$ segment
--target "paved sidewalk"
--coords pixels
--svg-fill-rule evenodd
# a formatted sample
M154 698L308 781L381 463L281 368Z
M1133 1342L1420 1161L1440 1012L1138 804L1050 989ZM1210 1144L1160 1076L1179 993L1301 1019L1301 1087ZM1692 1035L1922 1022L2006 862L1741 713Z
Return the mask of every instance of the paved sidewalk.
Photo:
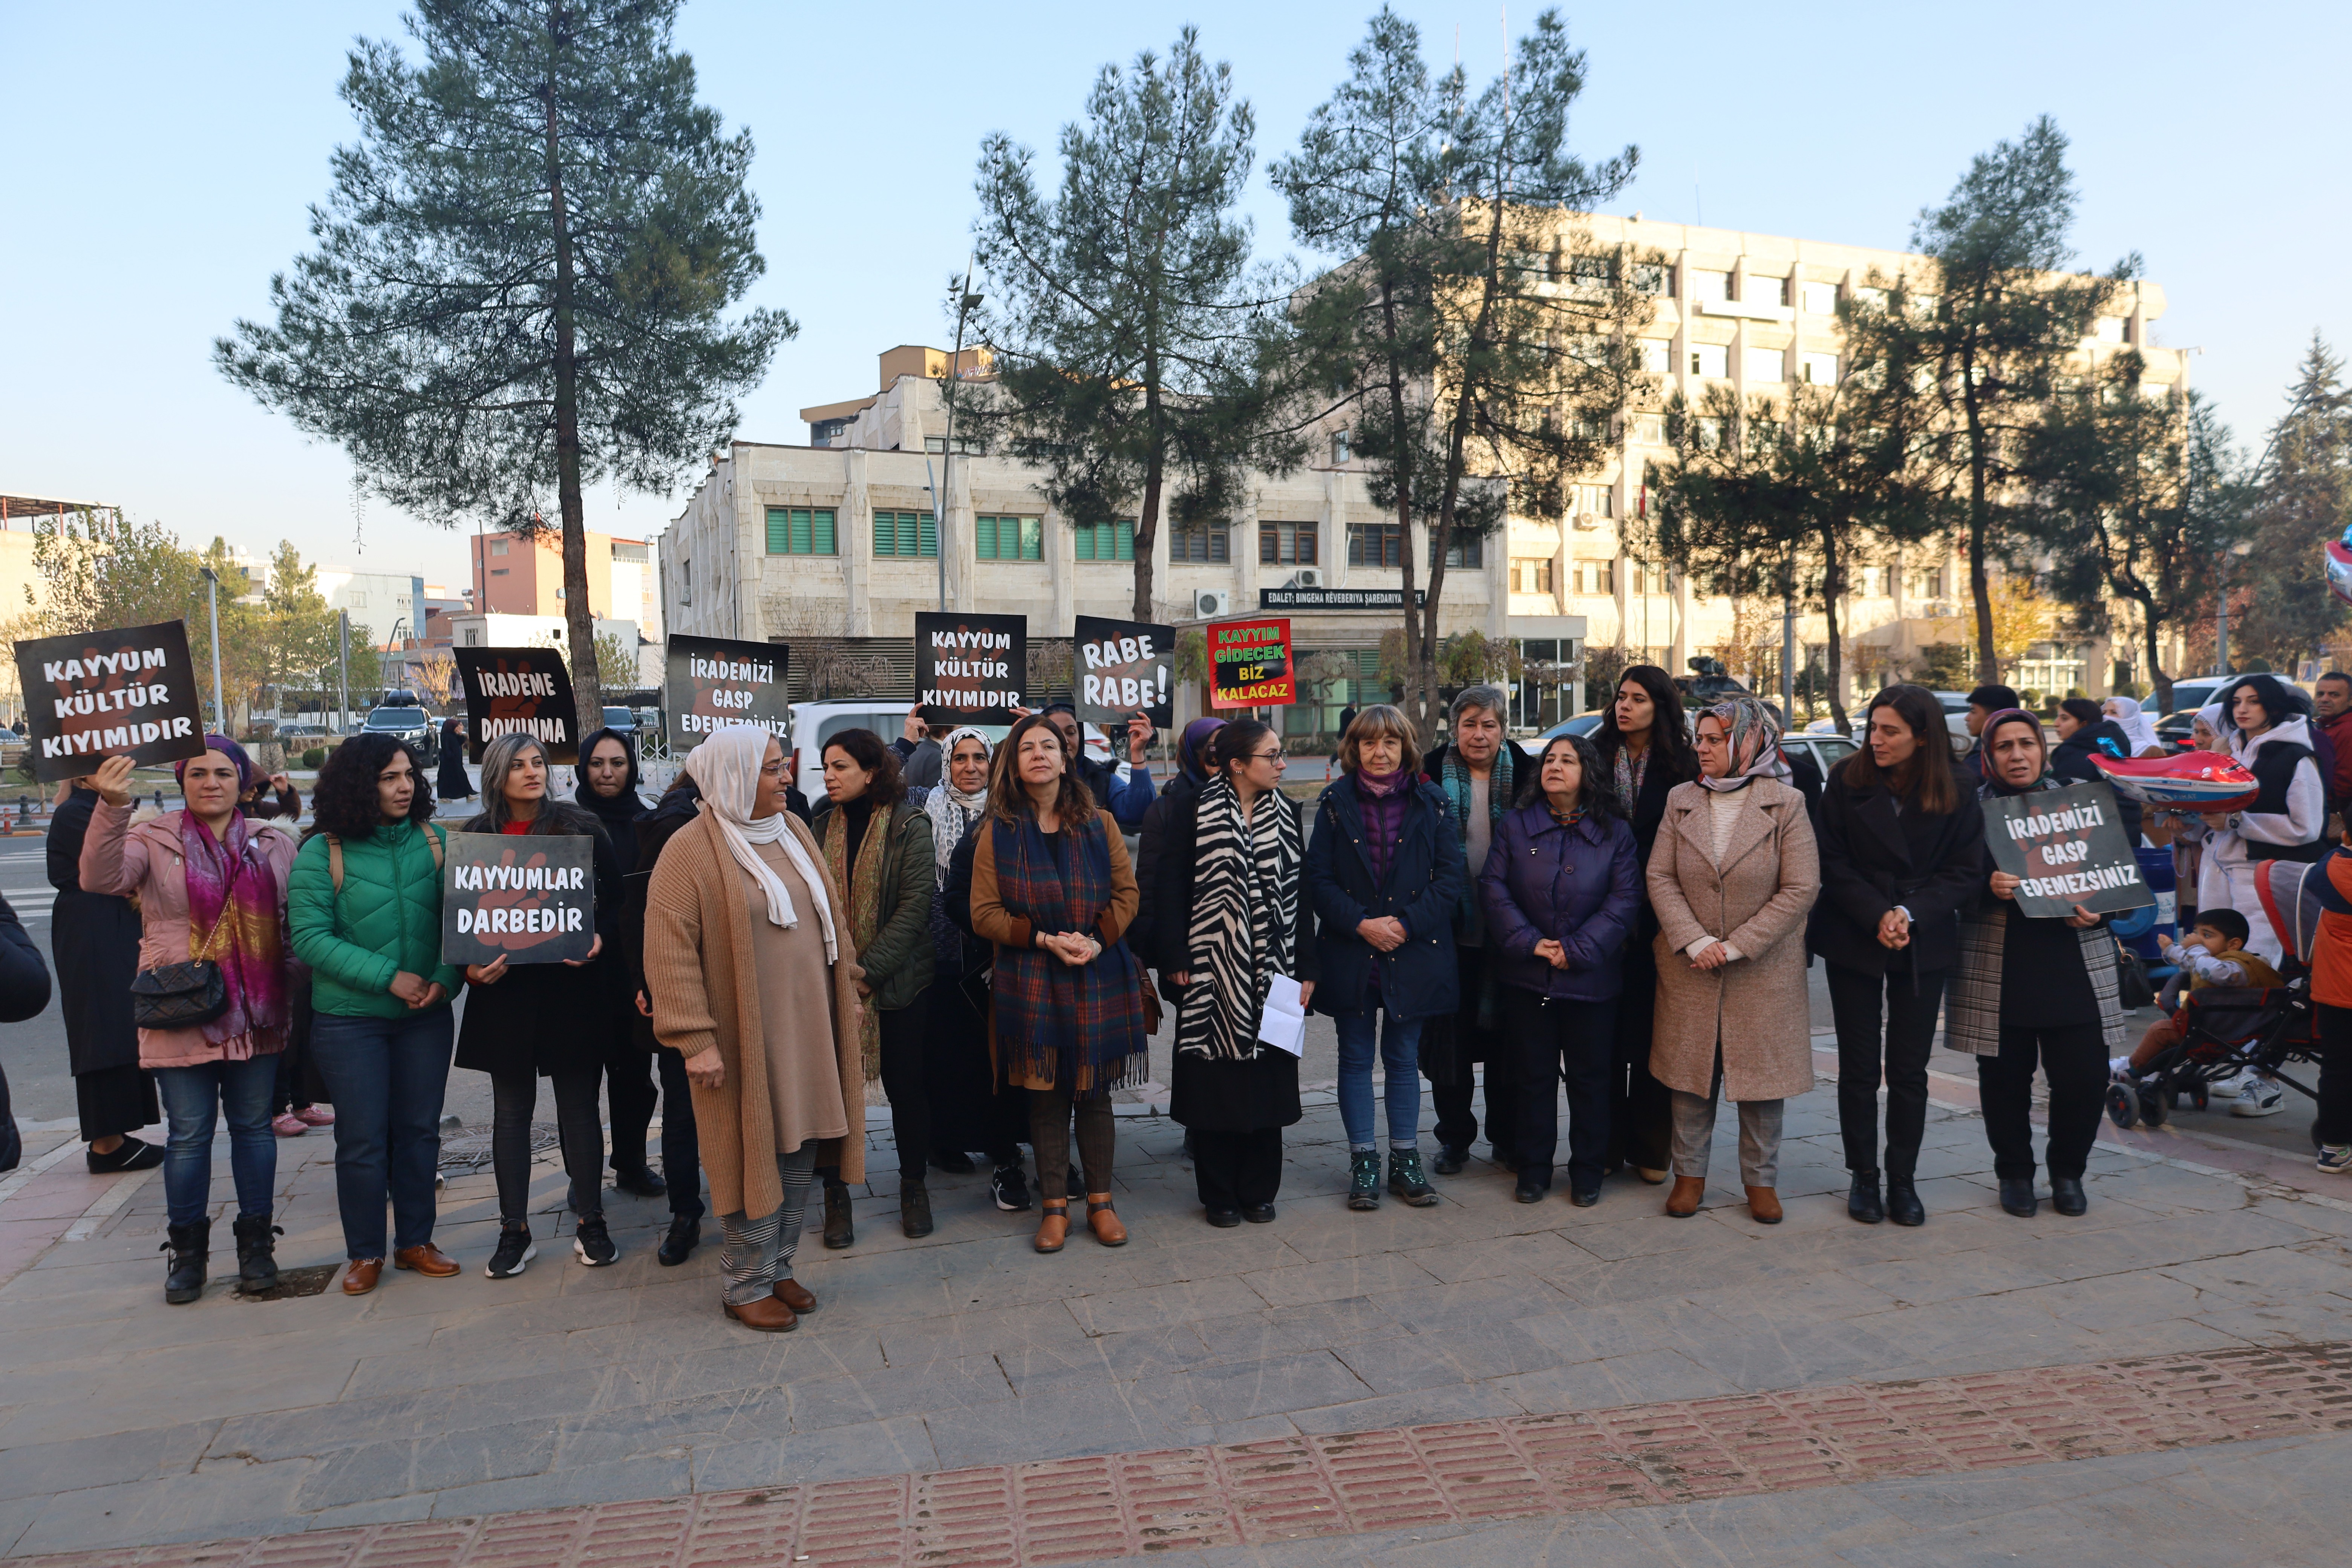
M801 1277L824 1304L793 1335L752 1337L718 1314L715 1245L677 1271L653 1262L659 1203L611 1198L622 1262L589 1271L554 1245L518 1280L482 1278L493 1226L488 1173L452 1180L441 1238L468 1271L446 1282L392 1272L373 1297L160 1303L160 1183L109 1186L65 1162L1 1198L0 1548L14 1555L310 1533L307 1543L141 1560L355 1563L402 1543L504 1542L499 1561L581 1561L582 1531L629 1516L672 1544L595 1561L683 1563L691 1521L761 1519L763 1546L710 1559L772 1562L792 1538L814 1563L916 1561L937 1500L957 1496L995 1531L928 1563L1073 1560L1009 1529L1043 1476L1094 1498L1112 1474L1121 1531L1171 1529L1214 1561L1318 1563L1494 1550L1493 1561L1638 1560L1656 1531L1729 1531L1800 1562L1822 1531L1852 1527L1856 1561L1924 1560L1939 1524L1908 1522L1879 1459L1851 1447L1838 1413L1914 1397L1872 1390L1923 1379L1973 1410L1988 1387L2059 1397L2043 1414L2001 1415L2018 1479L2002 1507L2071 1507L2095 1464L2133 1500L2098 1545L2116 1561L2242 1561L2217 1548L2190 1558L2156 1500L2209 1485L2206 1463L2251 1478L2243 1507L2201 1517L2261 1533L2253 1562L2301 1561L2293 1545L2343 1539L2337 1411L2352 1405L2336 1345L2352 1338L2352 1206L2309 1170L2225 1171L2199 1148L2096 1152L2087 1217L2012 1220L1995 1206L1981 1125L1940 1079L1921 1171L1927 1227L1857 1226L1844 1217L1833 1097L1824 1086L1790 1106L1782 1181L1789 1222L1760 1227L1739 1206L1727 1116L1713 1206L1687 1222L1663 1215L1659 1190L1613 1178L1598 1209L1513 1204L1507 1176L1482 1162L1442 1184L1439 1207L1344 1211L1342 1143L1327 1093L1292 1133L1280 1219L1228 1232L1202 1225L1174 1126L1149 1115L1121 1120L1120 1205L1136 1240L1109 1251L1079 1236L1055 1258L1028 1250L1034 1215L999 1215L979 1178L933 1178L939 1232L921 1243L898 1237L892 1198L862 1198L856 1248L803 1251ZM1385 1446L1440 1481L1406 1528L1349 1501L1340 1536L1281 1545L1245 1523L1234 1464L1301 1477ZM1446 1445L1532 1467L1547 1433L1641 1478L1602 1518L1583 1510L1575 1466L1511 1481L1549 1522L1496 1525L1448 1490ZM327 1138L281 1144L288 1267L338 1258ZM807 1544L808 1508L832 1495L895 1532L866 1560ZM1949 1419L1931 1415L1904 1474L1949 1473L1939 1499L1979 1489ZM1728 1462L1652 1464L1637 1426L1667 1419L1700 1422ZM2208 1398L2212 1388L2276 1376L2250 1407L2288 1426L2285 1441ZM1179 1543L1177 1535L1069 1538L1097 1559ZM2300 1476L2326 1488L2281 1510L2259 1500ZM562 1201L553 1167L541 1170L540 1206ZM400 1521L448 1521L420 1531L369 1532ZM968 1498L951 1471L992 1476Z

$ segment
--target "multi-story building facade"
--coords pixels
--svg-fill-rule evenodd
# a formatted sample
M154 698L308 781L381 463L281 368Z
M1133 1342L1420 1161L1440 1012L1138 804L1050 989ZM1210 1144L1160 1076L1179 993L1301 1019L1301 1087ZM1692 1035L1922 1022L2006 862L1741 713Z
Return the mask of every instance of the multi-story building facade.
M468 538L471 602L477 613L560 617L565 614L563 573L559 534L551 531L533 538L511 532L478 534ZM661 641L661 615L654 543L590 531L585 533L588 589L592 616L635 622L650 639Z

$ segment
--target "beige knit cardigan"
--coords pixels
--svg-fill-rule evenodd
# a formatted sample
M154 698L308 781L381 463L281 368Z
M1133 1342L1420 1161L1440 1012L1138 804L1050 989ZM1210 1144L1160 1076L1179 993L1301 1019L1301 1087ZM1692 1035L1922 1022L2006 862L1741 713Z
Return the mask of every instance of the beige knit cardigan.
M783 1197L778 1173L758 984L753 971L752 930L740 873L707 809L667 841L649 880L644 940L645 971L656 1040L690 1058L715 1044L727 1070L720 1089L691 1088L702 1167L709 1181L713 1212L765 1216L779 1208ZM864 1180L864 1087L856 984L862 974L845 920L839 921L830 1009L848 1136L819 1145L817 1165L839 1164L843 1181ZM849 908L812 836L795 817L788 824L825 882L830 905L838 916ZM803 902L802 919L817 918Z

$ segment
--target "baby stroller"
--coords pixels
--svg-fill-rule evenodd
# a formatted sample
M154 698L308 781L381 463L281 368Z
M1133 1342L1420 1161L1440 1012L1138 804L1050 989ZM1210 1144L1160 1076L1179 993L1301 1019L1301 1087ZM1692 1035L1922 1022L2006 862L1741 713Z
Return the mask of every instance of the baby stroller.
M2252 1068L2316 1102L2315 1079L2302 1082L2286 1068L2318 1062L2316 1017L2309 994L2309 965L2320 908L2315 879L2317 864L2274 861L2264 864L2259 888L2263 911L2281 939L2283 956L2278 966L2287 984L2273 987L2209 987L2185 993L2180 1018L2183 1038L2140 1068L2138 1084L2112 1083L2107 1095L2108 1115L2118 1128L2164 1125L2183 1095L2200 1111L2208 1105L2210 1086Z

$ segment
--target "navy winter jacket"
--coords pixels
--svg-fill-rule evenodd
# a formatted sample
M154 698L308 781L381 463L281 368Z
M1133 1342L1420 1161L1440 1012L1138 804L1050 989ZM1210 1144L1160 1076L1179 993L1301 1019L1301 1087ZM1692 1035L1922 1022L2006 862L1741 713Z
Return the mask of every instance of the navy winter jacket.
M1489 945L1499 981L1552 999L1599 1002L1615 998L1622 989L1622 950L1641 917L1644 894L1637 849L1631 829L1622 820L1585 816L1572 826L1561 826L1544 805L1532 804L1507 813L1497 826L1480 885ZM1569 967L1558 970L1534 952L1537 942L1548 939L1561 942Z
M1313 997L1313 1010L1335 1016L1360 1014L1378 1005L1400 1020L1449 1015L1458 1008L1459 976L1453 939L1453 916L1465 882L1465 853L1443 791L1418 775L1410 778L1399 840L1385 879L1377 887L1362 846L1364 826L1351 774L1332 783L1320 795L1305 859L1304 879L1318 921L1318 950L1321 976ZM1409 934L1406 942L1391 953L1379 954L1356 929L1363 920L1382 917L1402 918ZM1377 998L1370 984L1377 963L1379 984Z

